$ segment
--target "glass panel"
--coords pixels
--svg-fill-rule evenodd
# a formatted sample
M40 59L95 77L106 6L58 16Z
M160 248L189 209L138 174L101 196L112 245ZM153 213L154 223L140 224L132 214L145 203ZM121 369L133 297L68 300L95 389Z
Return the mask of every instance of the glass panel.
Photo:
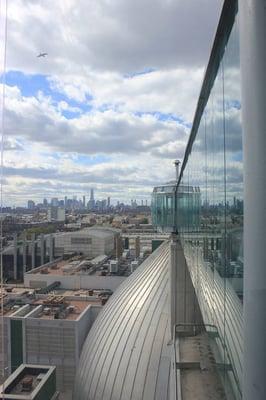
M225 306L225 292L226 288L225 267L225 261L222 249L222 244L225 239L225 198L226 194L225 187L225 157L224 134L224 107L223 84L223 63L221 63L212 91L211 100L212 98L212 144L211 153L212 175L210 210L211 217L209 221L211 226L209 236L209 244L208 246L209 258L213 271L213 288L212 292L213 314L213 323L218 329L220 336L218 344L220 348L220 359L216 360L223 364L221 371L222 378L225 384L226 374L226 365L228 361L226 356L225 345L224 330L226 317Z
M154 189L152 197L152 219L153 225L159 228L168 232L176 231L176 221L175 200L175 196L176 186L166 186L164 187L158 187Z
M178 223L187 262L203 316L204 323L214 325L218 331L216 359L221 365L221 375L226 388L234 389L239 397L241 387L243 342L242 333L242 306L241 301L243 293L242 289L243 279L243 188L242 137L240 115L240 88L239 65L238 23L237 20L232 31L222 59L206 106L184 171L181 184L179 188L178 207Z
M239 47L238 18L231 33L225 53L224 58L224 92L225 126L225 138L226 180L226 231L224 245L225 273L226 279L226 312L225 339L229 353L238 387L241 388L243 343L242 318L243 275L243 163L242 142L241 119L240 74Z

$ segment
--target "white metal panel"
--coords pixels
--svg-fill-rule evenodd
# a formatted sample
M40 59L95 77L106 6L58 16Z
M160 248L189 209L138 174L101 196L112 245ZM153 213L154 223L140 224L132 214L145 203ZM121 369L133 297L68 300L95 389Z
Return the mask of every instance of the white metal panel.
M74 394L74 400L96 399L107 400L122 399L127 400L154 399L158 389L162 395L161 399L168 399L168 389L171 357L168 344L170 336L170 330L168 326L168 281L169 243L165 243L150 256L118 289L104 308L95 322L89 334L84 346L76 379Z

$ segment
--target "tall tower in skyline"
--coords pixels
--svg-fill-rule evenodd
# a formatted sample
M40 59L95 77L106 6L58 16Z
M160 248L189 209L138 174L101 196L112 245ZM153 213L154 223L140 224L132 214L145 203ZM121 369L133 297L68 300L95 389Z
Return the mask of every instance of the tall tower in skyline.
M94 189L92 187L90 190L90 198L88 204L90 210L94 209L95 205L94 193Z

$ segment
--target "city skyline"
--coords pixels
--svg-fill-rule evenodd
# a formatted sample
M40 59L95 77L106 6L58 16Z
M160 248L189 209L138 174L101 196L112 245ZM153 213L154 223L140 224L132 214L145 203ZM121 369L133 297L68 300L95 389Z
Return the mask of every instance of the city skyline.
M18 208L23 208L34 209L37 207L43 206L44 208L51 207L64 207L69 206L70 208L74 205L78 206L78 208L90 208L89 204L91 200L90 195L85 194L79 197L75 195L70 197L66 196L60 197L44 197L41 201L37 201L32 198L28 199L26 203L24 202L22 206L18 206ZM143 198L135 199L131 199L125 203L117 199L113 199L109 196L105 197L107 198L99 197L93 198L93 203L91 209L100 204L105 204L105 208L113 207L119 205L119 204L133 207L134 206L150 206L150 199L148 200ZM8 205L3 207L3 209L12 207Z
M93 186L102 197L110 196L123 202L129 202L131 198L150 198L153 186L174 176L171 161L183 155L191 125L205 65L221 8L221 1L208 0L193 2L156 1L134 2L118 0L111 4L104 1L93 1L93 7L85 2L62 1L47 3L16 0L9 3L6 72L6 82L3 185L3 205L22 205L20 200L33 198L39 201L44 197L52 197L56 195L81 196ZM36 58L40 51L49 53L45 58ZM188 28L192 23L197 35ZM0 31L3 38L4 20ZM152 18L145 18L152 10ZM130 20L123 17L130 14Z

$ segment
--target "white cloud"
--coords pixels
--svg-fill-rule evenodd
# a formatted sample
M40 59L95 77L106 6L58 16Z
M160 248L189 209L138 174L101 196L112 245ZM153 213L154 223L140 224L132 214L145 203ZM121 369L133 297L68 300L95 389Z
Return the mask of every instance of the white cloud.
M9 65L13 68L44 71L50 75L58 69L60 73L69 71L74 64L79 73L89 65L92 70L113 71L125 73L139 71L147 67L170 69L178 66L204 66L210 49L210 43L214 33L222 4L222 0L190 0L184 1L178 0L137 0L133 1L127 0L81 0L77 1L53 0L40 1L32 0L14 0L10 2L9 13ZM41 50L47 50L49 57L45 63L35 60L34 56Z
M170 158L182 157L189 133L188 124L192 121L203 73L207 60L222 4L222 0L78 0L38 0L12 0L9 5L7 69L20 71L26 74L41 74L47 76L52 90L66 95L57 102L50 96L45 95L42 86L35 96L25 96L17 86L7 87L5 124L6 128L6 149L5 162L8 185L8 200L21 204L27 196L42 198L57 193L86 193L92 184L104 195L110 194L119 199L150 194L153 185L160 181L169 180L174 174ZM88 165L80 162L79 155L100 160L97 165ZM76 113L76 117L69 120L63 116L68 112ZM48 53L47 58L36 58L40 50ZM167 118L166 114L173 114L180 122ZM93 108L88 112L82 111L82 105ZM81 107L72 104L71 100L81 103ZM151 72L142 74L146 69Z
M120 112L109 110L103 112L97 111L81 115L71 120L65 118L60 112L70 108L60 102L58 107L52 104L49 98L42 95L37 97L23 97L17 88L7 89L5 125L6 124L6 135L25 138L30 141L42 143L54 151L76 152L91 155L101 153L115 154L124 153L128 154L145 152L146 153L175 139L184 143L187 139L188 129L183 125L172 120L161 121L152 115L146 114L139 116L129 112Z
M97 108L107 105L121 111L140 112L150 112L157 111L163 113L172 113L185 120L191 122L195 108L202 78L203 72L203 68L193 68L178 68L174 69L153 71L149 73L134 76L129 78L117 73L99 73L88 71L87 76L54 76L52 79L52 86L72 99L79 101L85 101L87 94L92 96L91 104Z

